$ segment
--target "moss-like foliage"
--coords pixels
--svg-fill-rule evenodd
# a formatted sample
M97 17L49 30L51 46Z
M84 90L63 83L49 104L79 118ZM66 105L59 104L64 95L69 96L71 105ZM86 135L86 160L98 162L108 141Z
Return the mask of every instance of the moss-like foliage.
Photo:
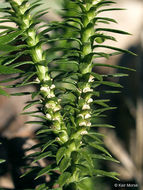
M117 173L113 172L109 172L97 169L96 160L107 160L117 162L104 147L102 134L99 133L96 128L101 127L114 127L108 124L100 124L96 122L102 116L102 112L114 109L107 104L109 100L100 98L100 95L109 91L100 92L98 87L103 85L120 88L119 84L112 82L106 80L109 75L103 75L93 72L93 68L97 66L120 68L119 66L97 63L96 58L104 57L105 58L122 53L132 53L128 51L104 44L107 40L117 41L111 34L116 33L128 35L129 33L115 29L98 27L99 22L107 24L111 22L117 23L114 19L102 16L103 12L107 11L122 10L109 7L116 2L105 0L73 0L65 1L65 8L63 14L63 21L57 22L46 23L39 18L48 12L46 9L33 13L33 10L41 5L40 1L20 0L7 0L7 7L0 10L5 15L0 18L1 25L0 29L4 29L0 33L0 72L4 74L19 73L15 78L7 79L13 81L19 78L21 82L6 87L20 87L32 84L36 85L38 91L18 93L12 95L24 95L31 94L32 99L24 108L24 114L30 114L41 119L38 121L28 121L28 123L40 124L41 128L37 133L37 138L41 140L37 146L41 151L31 155L35 163L41 159L47 158L51 160L49 164L45 168L35 167L30 168L27 173L31 172L35 170L36 174L36 179L46 174L51 175L51 181L46 184L41 184L36 190L52 189L54 185L59 184L58 190L72 189L75 190L84 190L84 181L90 178L94 179L98 176L106 176L117 179ZM27 109L36 104L38 110L31 112L27 112ZM11 27L4 24L8 22L16 23L16 27ZM111 53L104 53L105 48L111 49ZM5 94L4 89L0 89L0 94ZM126 76L120 73L114 76ZM26 59L23 61L19 61L21 57Z

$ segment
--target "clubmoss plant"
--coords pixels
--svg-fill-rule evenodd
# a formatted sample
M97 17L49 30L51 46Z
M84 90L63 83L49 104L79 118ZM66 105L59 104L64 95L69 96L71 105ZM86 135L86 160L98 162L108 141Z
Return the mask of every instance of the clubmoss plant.
M99 28L97 23L101 22L107 24L111 22L117 23L114 19L101 16L102 12L108 11L121 10L121 9L107 7L116 2L104 0L70 0L70 4L69 8L65 10L67 14L63 16L63 21L59 22L44 23L39 17L47 13L47 10L40 10L33 14L33 10L41 5L40 1L20 0L6 0L7 4L7 8L1 8L0 10L5 15L1 17L1 23L10 22L15 23L17 27L12 27L4 25L0 26L3 30L0 34L0 51L2 52L0 56L0 67L2 74L20 73L15 77L1 82L13 81L20 78L20 82L8 87L21 87L27 85L33 84L37 87L37 91L33 92L25 92L12 95L24 95L31 94L32 100L23 108L26 110L36 104L38 110L31 112L24 112L24 114L30 114L43 120L36 121L28 121L27 123L40 124L41 127L37 134L37 138L41 141L35 148L39 147L41 151L31 155L33 162L46 158L51 160L50 164L43 168L29 166L28 173L35 170L36 174L36 179L46 174L51 175L51 182L42 184L36 189L53 189L54 185L58 185L60 190L70 189L75 190L84 190L83 182L89 178L95 179L98 176L108 176L117 179L117 173L104 171L96 168L96 159L116 161L105 148L103 144L102 135L97 131L96 127L113 127L112 125L97 123L97 119L102 116L102 112L114 109L107 104L108 100L99 98L103 92L98 90L98 86L105 85L113 87L122 87L118 84L107 80L108 75L102 75L92 71L94 67L99 66L127 69L126 68L113 65L103 64L96 63L96 58L104 57L106 58L124 52L130 53L132 52L103 44L107 40L117 40L112 36L107 33L116 33L128 35L127 32L109 28ZM60 31L60 29L68 31L68 35L64 35L59 32L56 33L56 38L52 35L52 31ZM97 51L99 47L114 50L110 53L101 52ZM63 47L62 40L66 45L70 40L70 45ZM26 57L26 61L19 61L21 57ZM123 74L115 74L115 76L126 76ZM44 44L49 45L45 50ZM54 47L50 46L54 41ZM3 94L3 89L0 93ZM54 56L51 56L52 52Z

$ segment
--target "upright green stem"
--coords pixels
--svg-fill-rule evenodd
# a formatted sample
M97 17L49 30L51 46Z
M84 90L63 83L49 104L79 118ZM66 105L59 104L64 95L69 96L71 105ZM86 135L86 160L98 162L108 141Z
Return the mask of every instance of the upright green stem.
M44 98L44 102L45 108L44 107L45 113L47 118L53 122L52 127L55 132L58 135L57 140L61 143L65 143L68 139L68 133L67 135L65 124L64 124L62 116L60 112L61 111L61 107L56 97L54 92L55 86L51 77L48 72L48 66L44 64L46 63L46 58L44 52L40 43L40 40L37 33L36 34L35 28L32 27L33 20L30 14L29 13L27 14L26 12L30 6L28 2L25 4L24 0L9 0L14 12L16 16L19 20L18 25L20 29L24 31L22 36L26 37L26 42L30 50L31 58L35 65L37 71L37 75L38 77L37 81L39 81L41 94Z
M84 62L84 58L91 53L93 53L93 45L91 41L91 36L95 35L94 34L94 24L92 20L95 18L95 14L93 10L90 10L92 6L93 1L89 2L91 3L86 3L84 4L85 10L82 11L83 17L82 15L82 20L83 26L81 32L81 43L82 41L81 50L81 55L82 55L81 59L80 68L80 72L83 74L90 73L92 69L91 65L92 63L92 59L89 59Z
M93 5L94 1L93 1L88 2L87 0L87 4L85 1L84 4L84 9L82 9L82 13L80 14L83 14L82 19L83 27L82 27L80 35L81 35L81 43L82 45L80 46L81 52L80 68L80 72L82 75L81 80L79 83L79 89L80 93L79 100L80 110L81 110L77 117L80 119L78 119L79 123L78 124L84 129L85 129L84 133L86 133L86 129L91 126L90 118L91 116L91 112L90 103L93 101L91 97L91 93L93 90L91 87L91 83L93 82L94 78L91 74L92 70L92 63L93 43L91 40L91 38L94 34L94 25L93 20L95 17L95 11L94 11L91 9ZM83 77L86 76L87 74L87 77Z
M94 35L94 24L92 21L94 17L95 19L95 13L91 10L89 9L93 6L92 2L89 3L84 3L84 5L85 9L81 12L81 18L83 26L80 33L81 47L80 45L81 55L79 65L79 71L82 77L81 78L78 83L78 87L80 94L78 98L78 109L81 111L77 114L76 119L77 129L75 133L73 133L70 137L70 139L75 139L70 141L69 142L68 151L65 153L69 152L68 156L71 156L72 151L78 151L78 150L82 145L82 136L88 133L88 130L91 125L90 119L91 117L91 111L90 104L93 100L91 97L91 93L93 90L91 87L91 82L92 84L94 78L91 74L92 68L92 56L88 59L86 59L87 56L93 53L93 44L90 37ZM73 158L73 162L71 167L73 172L72 174L71 181L78 181L79 175L80 175L78 169L76 168L76 164L80 164L77 160ZM74 186L73 189L74 190L78 187ZM77 145L77 140L79 144Z

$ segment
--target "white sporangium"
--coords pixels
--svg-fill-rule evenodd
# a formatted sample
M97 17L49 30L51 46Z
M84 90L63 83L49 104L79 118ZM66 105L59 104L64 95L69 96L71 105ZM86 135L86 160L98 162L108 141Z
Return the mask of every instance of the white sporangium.
M87 103L92 103L93 101L92 97L91 99L90 97L87 101Z
M46 118L50 120L52 119L52 116L50 114L46 114Z
M87 126L90 127L91 126L91 122L87 122Z
M80 123L79 122L79 126L86 126L86 122L84 121Z
M85 117L85 119L87 119L91 117L91 115L90 114L86 114Z
M51 109L55 112L60 110L61 109L60 105L57 104L53 101L49 101L51 102L46 103L45 107L48 109Z
M12 0L19 5L21 5L23 1L24 0Z
M83 131L79 134L84 135L89 133L85 130L86 131Z
M91 108L90 107L88 104L84 104L82 108L82 110L86 110Z
M53 83L50 88L50 89L54 89L55 87L55 85Z
M94 82L94 76L90 75L88 82Z
M92 92L94 90L89 87L85 87L83 90L83 93L90 92Z
M53 90L52 92L49 86L45 87L44 86L40 88L40 90L46 92L47 93L47 97L50 98L55 97L54 92L53 94Z

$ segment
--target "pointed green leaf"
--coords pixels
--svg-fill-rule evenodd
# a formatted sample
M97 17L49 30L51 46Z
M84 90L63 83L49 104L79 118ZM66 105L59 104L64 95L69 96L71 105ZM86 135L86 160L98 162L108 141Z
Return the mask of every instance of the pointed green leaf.
M35 124L39 125L40 123L40 125L43 124L43 121L39 121L35 120L36 121L28 121L24 123L27 124Z
M49 189L46 184L41 184L42 185L38 185L38 188L37 186L35 190L49 190Z
M83 159L84 157L90 167L93 168L94 167L93 162L93 161L89 152L87 151L83 151L85 150L81 151L80 150L80 154L81 152Z
M95 7L108 6L111 4L115 4L117 3L113 1L109 1L105 0L107 1L102 0L98 2L96 2L98 3L93 6Z
M136 71L136 70L129 68L121 66L115 65L106 64L98 63L94 63L93 65L95 66L108 67L119 69L122 69L132 71Z
M40 152L35 152L30 154L29 154L24 157L25 158L32 158L40 155Z
M103 9L98 11L97 14L104 12L105 12L108 11L106 12L111 11L116 11L127 10L123 8L110 8L108 9Z
M20 30L16 31L13 32L0 37L0 44L7 44L14 40L20 35L24 32L22 30L18 31Z
M14 68L24 65L29 65L29 64L33 65L34 63L31 61L23 61L25 62L20 62L12 64L13 69Z
M102 75L104 77L126 77L130 75L123 73L116 73L114 74Z
M105 128L103 127L108 128L116 128L114 126L107 124L95 124L90 127L102 127Z
M76 167L80 169L81 172L82 170L82 172L87 174L88 172L89 174L89 168L86 167L88 166L81 164L76 164Z
M30 95L32 93L30 92L22 92L18 93L14 93L10 94L12 96L21 96Z
M46 152L45 152L36 157L33 162L34 163L40 160L45 158L50 157L52 156L52 152L50 151Z
M2 60L6 63L3 64L6 66L12 63L11 67L14 68L17 66L23 65L19 63L15 63L15 59L16 61L20 56L25 55L27 55L31 52L28 50L24 50L21 52L19 52L13 55L9 55L8 57L4 55L7 55L7 52L4 53L0 55L1 58L2 56Z
M19 50L25 47L27 46L25 45L14 46L6 44L4 45L0 44L0 51L5 52L11 52Z
M114 19L106 17L97 17L94 19L95 23L97 19L98 22L98 20L102 20L109 21L115 23L116 23L118 22Z
M9 94L1 88L0 89L0 95L7 96L9 96Z
M111 157L104 155L99 154L101 155L98 154L93 154L90 156L94 159L98 159L110 161L118 163L121 163L119 161Z
M46 117L42 115L30 115L33 117L42 119L44 122L44 120L48 120L47 117Z
M102 34L96 34L92 36L91 35L91 39L96 41L98 43L102 43L106 40L111 40L116 41L116 39L114 37Z
M33 106L34 105L42 103L38 100L34 101L32 101L22 109L25 110Z
M35 97L40 95L40 91L34 91L36 92L32 92L32 96L31 96L33 100Z
M29 8L28 8L24 14L25 14L25 15L29 13L33 10L43 4L41 3L35 2L37 3L30 4Z
M94 81L93 85L94 84L101 84L113 87L123 88L123 86L118 83L113 82L109 81Z
M9 66L0 65L0 74L10 74L17 73L21 73L24 72L18 69L15 69Z
M71 158L67 157L64 157L61 162L59 166L60 167L60 171L63 172L68 168L70 164Z
M98 115L103 112L110 110L113 110L118 108L116 107L105 107L107 108L95 109L93 112L93 114L97 114Z
M110 177L114 179L119 180L116 176L120 175L116 172L108 172L101 170L94 170L94 175L99 176L105 176Z
M55 142L56 142L55 138L54 140L50 140L43 146L42 151L42 152Z
M116 33L121 34L128 35L132 35L130 33L120 30L116 29L104 28L97 28L96 31L104 31Z
M35 21L38 17L38 19L42 16L43 16L49 12L49 9L48 11L46 7L45 9L38 11L35 12L33 16L35 19Z
M103 144L103 140L102 140L98 137L97 136L95 133L93 133L89 132L91 133L84 135L88 137L90 137L93 141L94 139L94 143L96 141L97 144ZM89 138L86 139L89 140Z
M105 93L110 94L111 93L112 94L117 93L121 93L121 91L102 91Z
M29 75L25 78L21 84L22 87L23 85L27 84L27 83L32 77L36 75L36 72L29 72Z
M0 25L0 29L9 29L11 31L15 31L16 29L16 28L8 26L2 25Z
M39 113L39 111L32 111L30 112L22 112L21 115L30 115L35 113Z
M37 135L41 135L39 134L50 132L54 130L52 129L43 129L39 130L36 134Z
M97 145L97 144L93 142L89 143L91 142L87 143L92 147L101 151L102 152L103 152L109 156L112 157L110 153L103 147L99 145Z
M22 178L31 173L34 171L35 171L39 168L38 167L34 167L32 168L27 171L22 175L19 177Z
M61 147L58 151L56 155L56 160L58 165L59 163L63 157L65 153L66 148L65 147Z
M61 174L58 180L58 183L61 187L64 186L71 176L71 173L67 172L63 172L65 173Z
M37 179L45 174L48 174L53 168L52 169L52 164L48 165L48 166L44 168L39 172L38 173L35 179Z
M125 53L128 53L133 55L136 56L136 54L130 51L123 49L121 49L116 47L105 45L95 45L94 48L99 48L97 47L105 48L118 51Z
M1 159L0 160L0 164L5 162L5 160Z
M109 105L104 102L108 102L111 101L107 99L105 100L95 100L92 102L98 105L100 105L104 107L109 107Z
M66 82L59 82L55 83L56 87L56 88L62 89L65 89L73 91L76 91L77 90L76 86L70 83Z

